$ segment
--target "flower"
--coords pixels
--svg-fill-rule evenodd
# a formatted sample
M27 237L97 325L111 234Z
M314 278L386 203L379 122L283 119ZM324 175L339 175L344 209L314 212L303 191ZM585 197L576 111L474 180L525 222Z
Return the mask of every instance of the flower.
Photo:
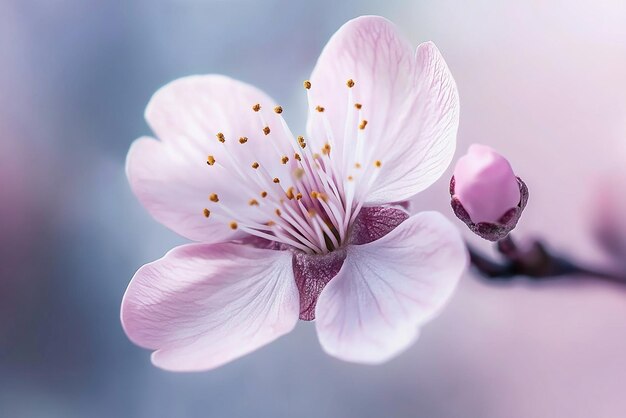
M492 241L496 241L505 237L516 225L527 202L528 196L528 189L521 179L516 177L507 159L489 147L483 145L475 144L470 146L467 154L459 159L455 167L453 176L450 184L450 191L453 209L458 218L465 222L472 231L484 238Z
M454 152L458 122L458 94L451 74L433 43L422 43L415 52L388 21L380 17L360 17L345 24L327 44L310 79L304 83L310 106L306 136L293 135L283 118L284 109L260 91L244 83L216 75L186 77L170 83L156 93L146 109L146 119L160 140L140 138L132 145L127 158L127 173L133 192L157 221L197 243L177 247L158 260L141 267L132 279L122 302L121 317L124 330L134 343L154 351L151 359L156 366L170 370L187 371L211 369L248 353L291 331L299 319L314 320L322 348L333 356L353 362L380 363L405 350L417 336L418 327L434 316L449 298L466 264L466 251L457 229L439 213L425 212L412 216L392 202L404 202L436 181L449 164Z

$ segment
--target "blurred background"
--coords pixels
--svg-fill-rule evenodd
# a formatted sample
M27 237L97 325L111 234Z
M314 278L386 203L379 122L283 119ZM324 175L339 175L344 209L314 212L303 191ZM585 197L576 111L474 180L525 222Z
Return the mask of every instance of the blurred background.
M130 344L119 324L120 299L135 270L185 241L151 219L131 193L123 172L126 153L132 140L149 132L142 113L153 91L170 80L190 74L223 73L259 86L282 103L302 111L289 123L303 127L305 111L301 82L308 77L325 42L348 19L364 14L380 14L392 20L415 45L428 39L436 42L455 76L461 96L461 119L457 157L474 141L490 145L506 155L530 187L531 197L517 232L518 237L548 236L551 246L595 265L610 262L592 238L591 228L598 220L598 187L626 174L626 3L620 0L426 1L150 0L120 1L58 0L0 0L0 417L18 417L418 417L431 418L626 417L626 288L588 281L564 280L537 287L525 282L496 286L467 273L444 314L424 328L419 341L405 353L383 366L361 366L338 361L322 353L312 323L300 323L295 332L238 361L204 374L172 374L152 367L148 352ZM417 208L439 209L450 217L446 176L414 201ZM622 187L609 189L621 196Z

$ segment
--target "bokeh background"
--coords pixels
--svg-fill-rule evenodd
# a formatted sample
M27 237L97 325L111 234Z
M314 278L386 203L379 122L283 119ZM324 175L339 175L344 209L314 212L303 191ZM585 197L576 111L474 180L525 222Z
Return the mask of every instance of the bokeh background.
M327 39L348 19L364 14L380 14L394 21L413 43L435 40L456 78L461 96L461 120L457 157L473 142L486 143L506 154L531 189L531 199L517 232L519 237L547 236L552 246L594 265L610 263L592 238L599 184L613 184L607 173L626 176L626 3L620 0L435 1L151 0L119 1L59 0L0 0L0 417L418 417L431 418L626 417L626 289L589 280L563 280L547 285L517 284L494 286L468 273L443 315L424 328L420 340L404 354L382 366L351 365L326 356L318 345L312 323L300 323L293 333L242 359L206 374L172 374L150 365L148 352L130 344L119 325L119 304L134 270L185 241L152 220L131 194L124 173L124 158L132 140L149 132L142 115L150 95L165 82L194 73L223 73L259 86L292 109L290 124L304 126L305 98L301 88ZM447 176L414 201L417 208L439 209L448 216ZM608 188L619 195L624 188Z

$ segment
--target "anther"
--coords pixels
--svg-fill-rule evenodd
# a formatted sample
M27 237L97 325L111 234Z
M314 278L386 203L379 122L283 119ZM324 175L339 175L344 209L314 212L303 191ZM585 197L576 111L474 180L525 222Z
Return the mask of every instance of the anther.
M355 83L352 79L348 79L346 83L347 87L352 88L355 84Z
M307 88L307 90L311 88L311 82L309 80L305 80L307 81L304 81L303 85L306 90Z
M275 225L276 224L275 222L270 220L271 221L266 222L265 224L266 226L270 226L270 227Z
M259 163L255 161L255 163L254 161L251 165L251 167L254 169L258 169L259 165Z
M237 223L233 221L229 223L229 225L232 230L236 230L238 227Z
M311 191L310 194L311 198L315 199L318 198L319 194L317 191Z
M205 208L203 210L203 214L205 218L209 218L210 214L210 213L209 209Z
M359 129L364 130L368 123L368 121L364 119L364 121L363 119L359 125Z
M250 199L248 203L251 206L259 206L259 204L257 200L255 199Z
M278 114L281 114L283 112L283 108L281 106L278 106L274 107L274 112Z
M298 192L295 197L296 197L297 200L301 200L303 196L302 193Z
M244 143L248 142L248 138L244 136L239 138L239 143L242 144L246 144Z
M355 163L355 168L360 169L362 167L360 163Z
M329 155L331 150L331 147L329 143L326 143L322 149L322 153L325 155Z
M296 179L300 180L303 176L305 172L304 169L300 168L298 168L294 170L293 174Z
M362 104L358 103L354 103L356 104L354 105L357 110L360 110L362 108Z
M220 132L216 134L216 136L219 141L219 142L224 143L225 141L225 137L223 133Z
M218 202L219 200L219 198L217 194L215 193L211 193L209 196L209 200L213 202Z
M275 211L275 212L277 216L281 216L282 213L280 209L277 208Z
M265 126L263 129L264 136L265 134L266 136L269 135L270 131L270 130L269 126Z
M273 182L277 184L280 183L280 179L278 177L274 177L276 178L273 178Z
M294 157L297 161L301 161L301 157L298 153L294 153Z
M347 180L348 178L348 181L352 181L353 180L353 176L348 176Z
M266 198L268 194L266 191L262 191L260 194L262 198Z
M298 136L297 138L298 144L299 142L300 147L304 149L306 147L306 143L303 136Z
M309 216L312 217L316 216L317 214L316 210L314 209L310 209L307 211Z
M293 200L295 196L294 193L294 187L289 187L287 191L286 190L286 195L289 200Z
M290 159L286 156L283 156L281 159L281 163L284 164L286 164L289 160Z
M380 166L381 168L382 162L380 160L376 160L374 163L375 167L379 168Z
M324 112L325 108L321 106L317 106L316 109L317 111L321 113Z
M214 165L216 160L215 160L214 156L210 155L207 158L207 164L211 166Z
M253 109L254 112L256 112L260 111L261 107L260 104L256 103L258 104L253 105L252 109Z

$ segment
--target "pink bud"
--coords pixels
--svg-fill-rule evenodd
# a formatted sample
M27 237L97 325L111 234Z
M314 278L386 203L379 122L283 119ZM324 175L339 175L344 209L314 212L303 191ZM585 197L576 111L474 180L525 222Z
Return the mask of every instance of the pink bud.
M494 241L502 238L514 228L526 203L528 192L524 183L516 177L508 161L501 155L487 146L475 144L469 147L467 154L458 160L451 183L452 205L456 215L462 220L476 233L486 239Z

